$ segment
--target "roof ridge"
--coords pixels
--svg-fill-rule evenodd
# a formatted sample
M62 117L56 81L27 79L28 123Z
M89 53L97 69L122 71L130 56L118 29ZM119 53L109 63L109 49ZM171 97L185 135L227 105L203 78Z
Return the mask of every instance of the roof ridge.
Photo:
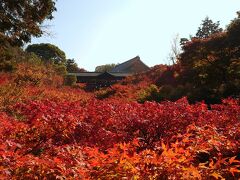
M126 61L115 66L113 69L121 65L128 63L130 61L135 60L135 59L140 61L143 62L139 59L141 58L138 56L135 57L130 59Z

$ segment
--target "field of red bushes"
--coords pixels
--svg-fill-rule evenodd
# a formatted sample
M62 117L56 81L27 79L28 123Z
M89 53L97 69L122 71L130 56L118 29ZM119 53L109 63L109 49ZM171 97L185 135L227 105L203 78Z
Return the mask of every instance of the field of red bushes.
M168 65L160 64L150 68L143 72L135 63L122 63L120 70L112 71L118 64L109 64L97 66L95 72L119 72L133 74L117 82L104 77L106 73L84 79L85 84L78 83L82 77L78 73L87 72L83 67L78 67L77 60L68 58L64 51L55 45L48 43L31 44L31 39L52 34L48 24L57 9L56 0L17 0L3 0L0 6L0 180L113 180L240 180L240 20L240 10L237 15L224 29L220 28L219 20L215 23L207 17L202 22L196 34L188 37L177 37L173 39ZM92 48L87 49L76 41L71 43L82 52L86 49L88 53L94 53ZM94 27L94 19L95 15L91 15L91 27ZM96 60L101 63L105 62L99 56ZM148 43L149 47L153 47L155 43ZM105 15L100 18L96 16L100 20L106 19ZM91 45L95 37L91 35ZM87 41L85 32L83 42ZM116 79L123 77L116 74Z
M223 100L222 104L208 105L202 103L189 104L186 97L174 102L164 101L160 103L147 101L141 104L134 101L123 101L119 98L100 100L95 98L92 93L86 93L78 87L64 87L18 86L10 83L4 84L7 80L7 76L3 76L0 92L1 93L0 134L0 179L236 179L240 178L240 100L230 98Z

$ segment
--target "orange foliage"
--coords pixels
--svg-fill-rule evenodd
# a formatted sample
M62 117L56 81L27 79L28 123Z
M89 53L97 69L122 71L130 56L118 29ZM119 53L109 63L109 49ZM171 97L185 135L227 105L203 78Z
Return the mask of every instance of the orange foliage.
M135 93L147 84L140 83L133 88L127 88L123 85L117 84L110 88L119 90L107 99L101 100L96 99L93 93L87 93L80 87L47 86L43 83L37 86L30 83L18 84L6 75L8 83L1 85L0 98L0 179L136 179L236 179L240 178L240 121L240 101L236 99L226 99L220 104L209 107L204 103L189 104L185 97L175 102L146 102L142 104L133 101L135 97Z

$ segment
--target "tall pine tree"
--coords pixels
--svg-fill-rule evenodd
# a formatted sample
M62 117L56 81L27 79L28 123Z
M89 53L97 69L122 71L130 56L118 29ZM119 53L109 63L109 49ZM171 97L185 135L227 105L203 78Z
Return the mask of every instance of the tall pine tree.
M224 30L218 26L220 25L220 24L218 20L215 24L211 19L208 18L210 17L206 17L202 22L201 26L199 27L197 32L195 38L208 38L210 35L221 32Z

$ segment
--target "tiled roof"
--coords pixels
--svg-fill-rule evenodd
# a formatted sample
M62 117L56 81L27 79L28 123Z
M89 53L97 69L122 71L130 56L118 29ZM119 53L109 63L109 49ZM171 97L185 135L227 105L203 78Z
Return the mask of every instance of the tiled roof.
M102 72L83 72L81 73L67 73L70 75L75 75L79 77L95 77L100 76L104 74L108 74L116 77L126 77L133 74L129 73L119 73L118 71L118 73Z
M125 73L115 72L117 73L113 72L107 72L110 74L117 77L118 76L123 77L124 75L124 77L132 75L132 73Z
M136 57L129 60L125 62L118 65L109 72L90 72L72 73L67 73L70 75L75 75L79 77L94 77L101 76L107 74L112 75L110 76L121 77L126 77L132 75L132 74L141 72L149 70L150 68L141 61L139 56L136 56Z
M94 76L92 77L98 76L102 74L102 72L82 72L80 73L67 73L70 75L83 76Z
M137 73L149 70L149 67L146 65L141 61L139 56L136 56L136 57L125 62L118 65L109 72L112 73L120 72L124 73Z

